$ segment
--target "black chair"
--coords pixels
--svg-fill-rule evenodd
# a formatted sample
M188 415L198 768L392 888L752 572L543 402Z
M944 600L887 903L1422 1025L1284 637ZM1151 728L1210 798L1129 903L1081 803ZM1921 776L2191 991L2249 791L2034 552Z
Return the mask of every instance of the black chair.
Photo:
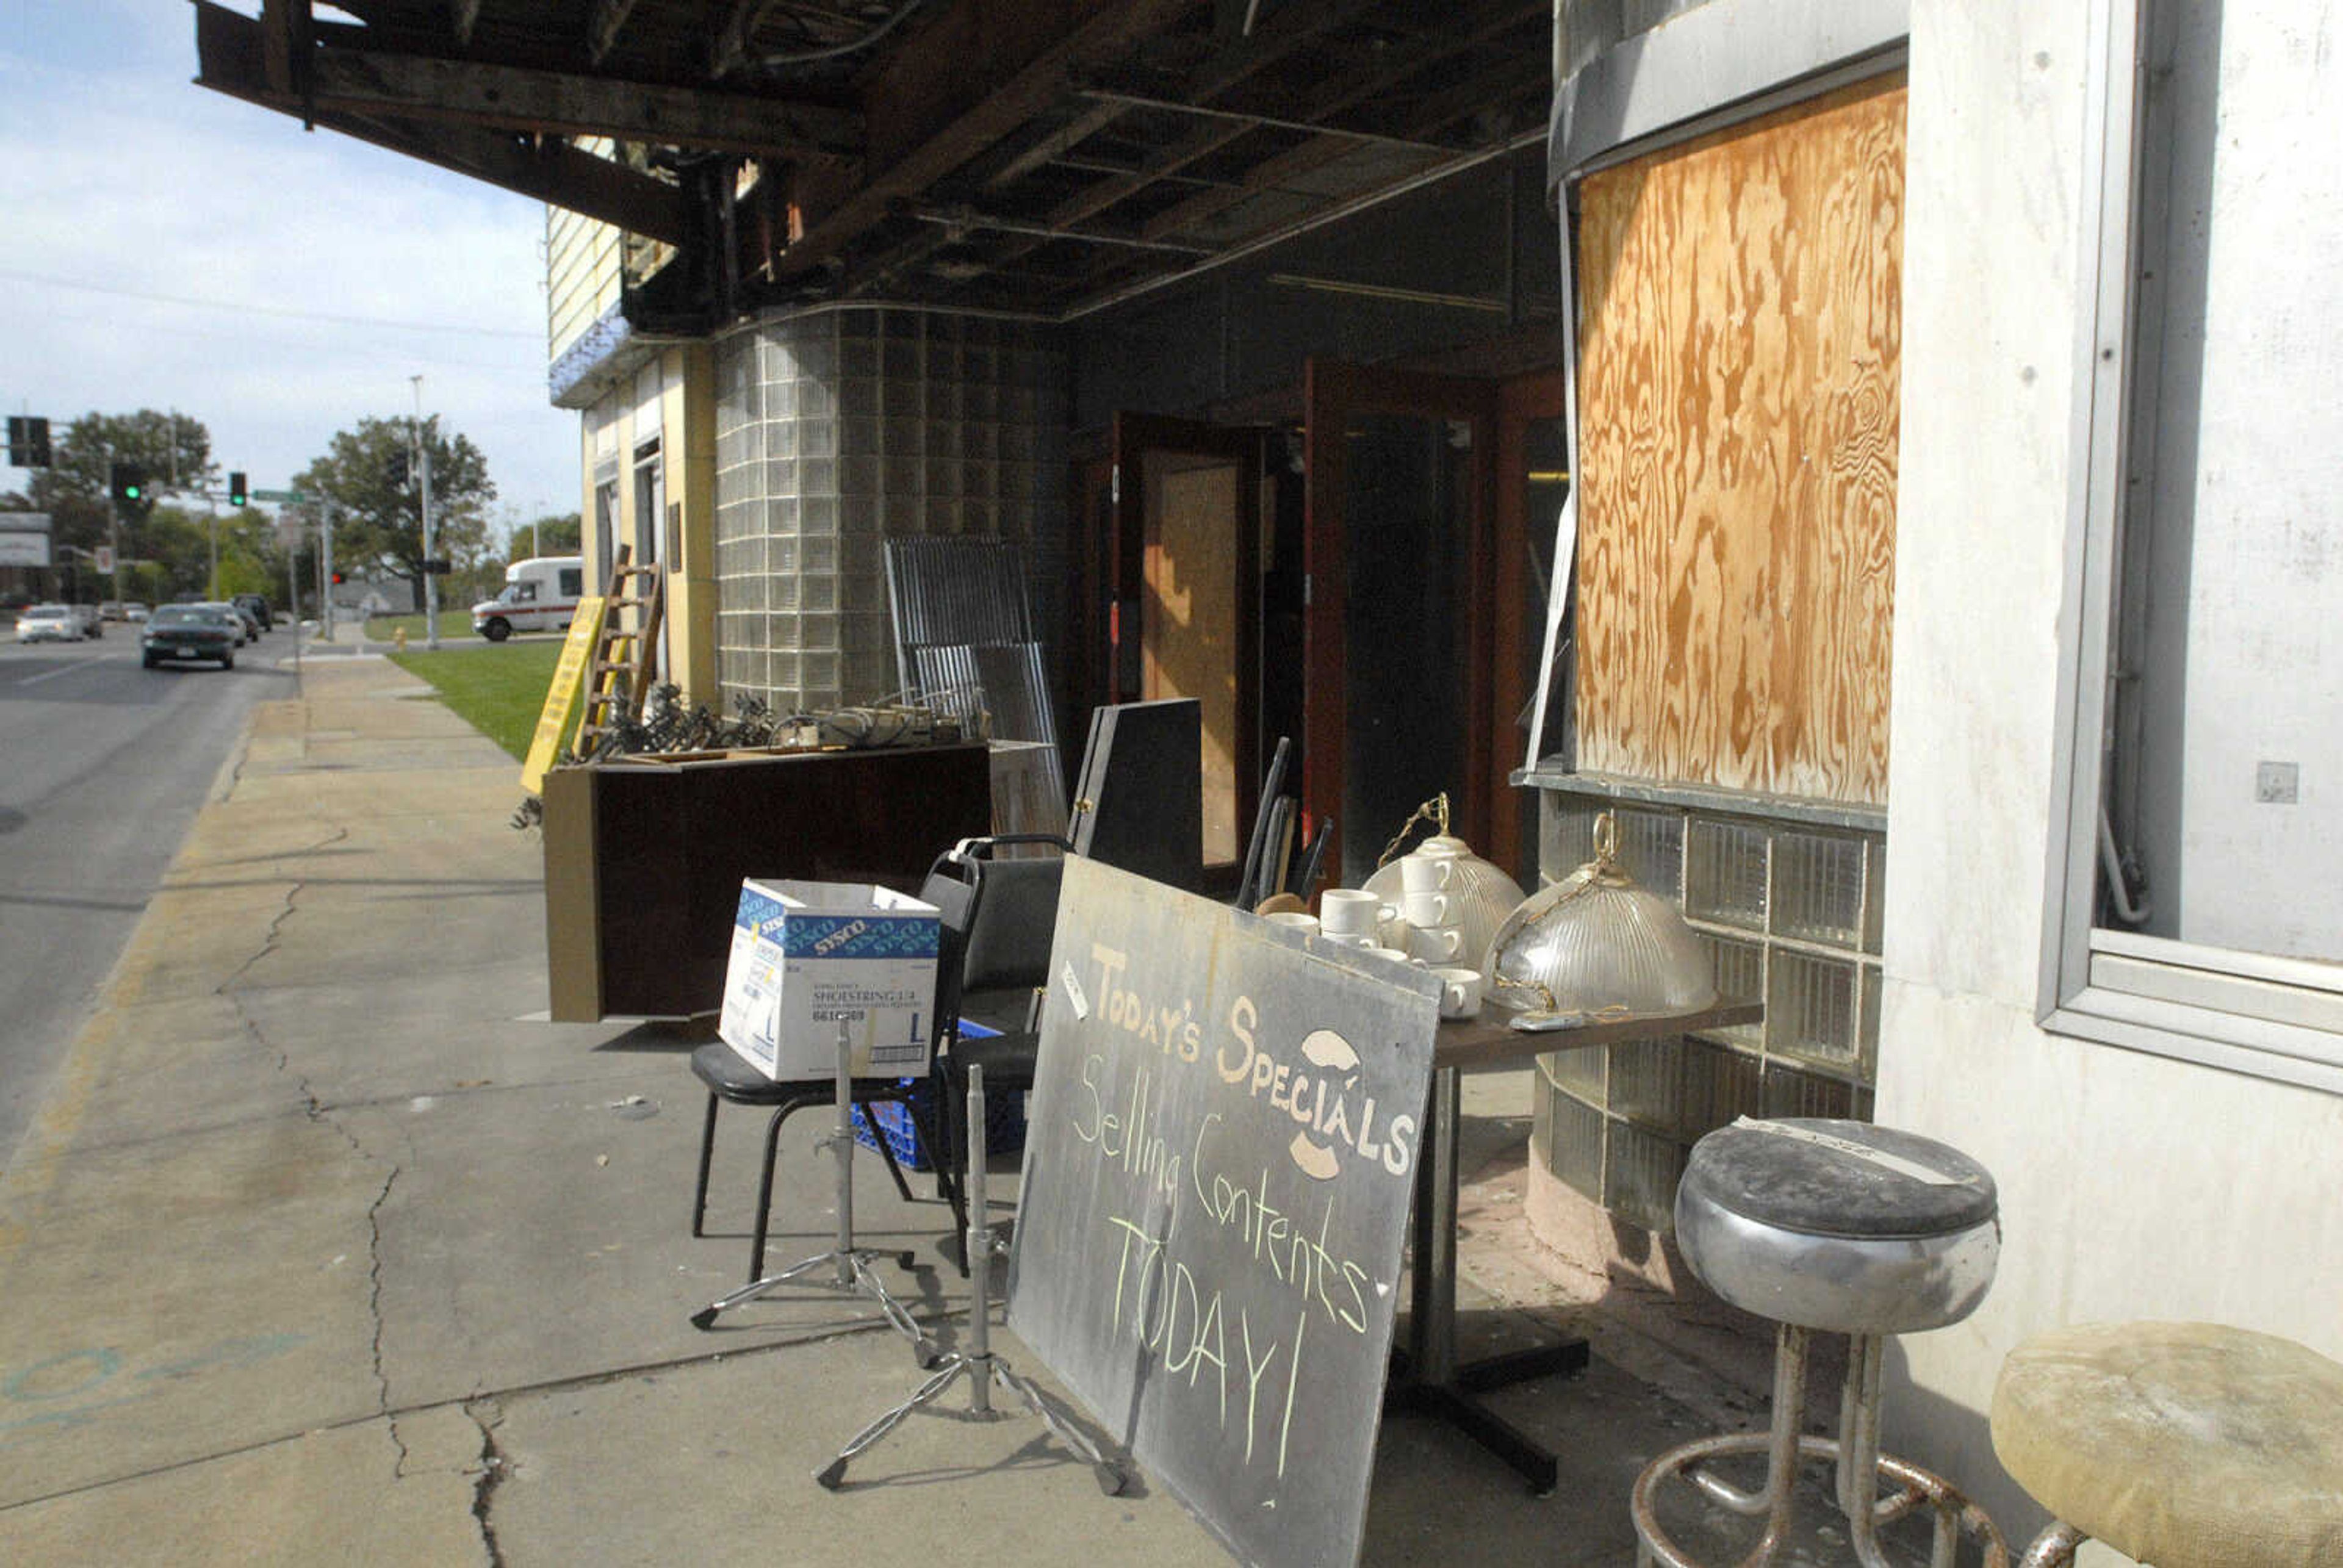
M970 1141L966 1121L967 1068L981 1064L988 1095L1029 1091L1034 1083L1041 999L1049 979L1052 938L1067 842L1054 836L1027 834L964 840L938 862L970 890L971 902L960 967L957 1012L936 1055L933 1078L944 1104L940 1119L944 1148L939 1180L960 1223L956 1235L964 1237L968 1224L960 1177ZM1000 849L1024 845L1050 846L1061 852L1042 858L1001 858ZM957 1025L961 1019L1000 1032L966 1034Z
M720 1040L695 1050L690 1070L709 1090L693 1207L691 1235L701 1238L719 1105L723 1102L771 1108L765 1136L748 1276L751 1283L762 1278L779 1135L785 1121L802 1108L834 1105L836 1086L830 1080L776 1081L765 1078ZM964 939L975 910L978 889L972 881L946 869L949 854L933 863L918 896L940 910L936 1043L940 1046L954 1031L958 1016ZM917 1141L937 1173L939 1187L959 1217L963 1211L945 1147L917 1091L920 1081L890 1078L855 1079L852 1094L899 1193L909 1202L914 1197L874 1112L880 1103L900 1104L911 1120Z

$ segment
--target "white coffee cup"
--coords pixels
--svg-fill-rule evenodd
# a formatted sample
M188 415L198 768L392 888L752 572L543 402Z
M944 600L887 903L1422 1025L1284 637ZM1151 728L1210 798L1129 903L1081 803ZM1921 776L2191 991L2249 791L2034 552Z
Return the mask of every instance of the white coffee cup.
M1331 935L1374 935L1380 921L1386 917L1380 895L1362 890L1328 889L1320 897L1320 920L1322 930Z
M1396 949L1378 946L1369 946L1363 950L1368 954L1404 964L1418 963L1408 953Z
M1443 965L1454 963L1462 955L1463 932L1457 927L1419 928L1411 929L1407 937L1407 948L1412 956L1431 964Z
M1411 890L1403 895L1402 907L1407 924L1419 930L1451 926L1456 922L1457 901L1453 895L1443 892Z
M1460 967L1440 967L1431 970L1443 986L1439 1006L1440 1016L1445 1019L1468 1019L1477 1016L1483 1004L1485 980L1480 970Z
M1444 891L1455 884L1459 869L1459 860L1454 855L1418 852L1403 858L1399 861L1403 889L1410 893Z
M1323 940L1332 945L1362 949L1378 946L1378 940L1374 935L1366 933L1340 933L1324 931L1322 925L1321 934Z
M1278 910L1262 917L1270 923L1305 933L1317 933L1321 928L1319 919L1306 912L1291 910Z

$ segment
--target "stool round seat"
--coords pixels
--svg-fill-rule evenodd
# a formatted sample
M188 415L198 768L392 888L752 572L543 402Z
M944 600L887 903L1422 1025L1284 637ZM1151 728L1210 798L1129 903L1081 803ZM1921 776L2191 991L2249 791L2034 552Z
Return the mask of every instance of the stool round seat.
M2137 1322L2076 1326L2030 1337L2006 1358L1993 1398L1990 1429L1996 1455L2015 1481L2065 1523L2132 1558L2162 1568L2292 1568L2343 1562L2343 1367L2286 1339L2217 1324Z
M1985 1167L1947 1145L1915 1133L1849 1120L1793 1119L1735 1123L1705 1135L1692 1151L1674 1206L1676 1241L1693 1271L1721 1298L1751 1312L1799 1327L1851 1334L1896 1334L1946 1326L1968 1317L1989 1291L1998 1260L1997 1190Z

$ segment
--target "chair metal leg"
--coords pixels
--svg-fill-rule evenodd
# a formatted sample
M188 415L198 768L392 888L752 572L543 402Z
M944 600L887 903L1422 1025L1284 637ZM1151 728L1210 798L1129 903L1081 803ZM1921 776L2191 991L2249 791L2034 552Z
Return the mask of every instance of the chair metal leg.
M712 1091L709 1095L699 1154L690 1233L695 1238L704 1237L705 1205L711 1168L713 1141L720 1097Z
M946 1143L932 1115L913 1100L905 1102L921 1145L928 1152L939 1192L950 1209L955 1221L954 1238L965 1238L968 1226L968 1212L961 1182L957 1179ZM959 1266L963 1278L970 1274L964 1242L959 1248ZM950 1091L948 1079L938 1079L947 1097Z
M901 1199L908 1203L915 1201L907 1181L880 1126L870 1101L857 1101L865 1127L869 1131L870 1142L876 1147Z
M761 1278L776 1164L778 1141L782 1123L797 1106L793 1101L778 1108L769 1120L763 1146L761 1169L748 1279L752 1283Z

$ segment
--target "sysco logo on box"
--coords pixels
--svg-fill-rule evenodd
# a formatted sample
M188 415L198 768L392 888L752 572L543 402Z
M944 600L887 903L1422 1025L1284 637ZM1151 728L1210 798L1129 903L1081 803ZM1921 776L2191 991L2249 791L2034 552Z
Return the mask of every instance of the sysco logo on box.
M868 920L856 920L840 926L814 943L812 950L813 956L825 956L870 929Z

